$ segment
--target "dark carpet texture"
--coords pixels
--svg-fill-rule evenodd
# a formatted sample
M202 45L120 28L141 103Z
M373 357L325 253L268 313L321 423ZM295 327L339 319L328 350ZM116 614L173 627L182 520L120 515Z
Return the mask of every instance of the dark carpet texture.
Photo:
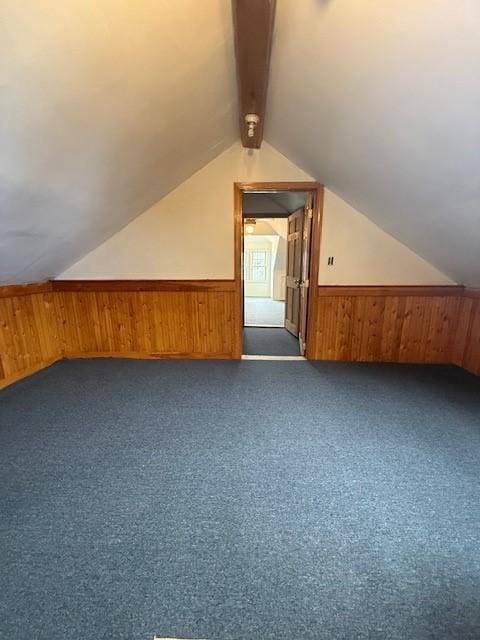
M249 355L300 356L299 344L299 340L285 329L281 328L244 327L244 344L243 353Z
M10 640L149 640L154 634L215 640L480 639L480 386L477 378L452 367L293 362L84 360L60 363L0 393L1 570L0 577L0 637Z

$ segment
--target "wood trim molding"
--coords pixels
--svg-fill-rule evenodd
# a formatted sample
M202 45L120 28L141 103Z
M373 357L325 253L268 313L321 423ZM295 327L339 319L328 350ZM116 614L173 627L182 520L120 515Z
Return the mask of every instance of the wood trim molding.
M24 296L42 293L50 293L52 290L51 282L40 282L36 283L18 284L0 286L0 298L4 298Z
M293 191L310 191L323 189L323 185L316 181L303 181L299 182L287 181L281 182L238 182L234 184L243 192L256 191L276 192L280 190Z
M233 357L237 359L241 359L243 348L243 319L244 315L243 302L243 278L242 251L243 229L242 200L242 192L241 183L234 183L234 271L236 298L235 303L235 320L233 340L234 344L233 351Z
M310 258L310 266L309 279L310 283L308 296L306 349L305 354L308 359L313 359L315 351L315 337L316 333L315 329L317 312L318 294L318 286L317 288L320 260L320 253L323 217L324 190L323 186L316 182L314 189L313 213L311 235Z
M452 363L462 367L475 375L480 375L480 291L475 289L467 289L462 299L458 315L454 347L452 351Z
M424 297L431 296L464 296L464 287L460 285L444 286L398 286L394 285L390 286L327 286L319 285L317 295L321 297L370 296L376 297L379 296L420 296Z
M68 292L144 292L148 291L169 292L190 292L203 291L222 292L235 291L235 280L52 280L51 284L53 291Z
M235 260L235 278L231 280L76 280L53 280L46 282L5 285L0 285L0 298L16 297L55 291L83 292L92 291L235 291L241 268ZM435 285L424 286L420 285L317 285L317 295L321 297L356 296L383 296L387 295L402 296L463 296L470 298L480 298L480 289L466 288L462 285L453 285L449 286ZM236 214L235 227L235 251L238 256L241 250L241 235L238 230L242 223L241 214L241 193L245 188L243 183L237 183L235 191L235 210ZM272 183L248 183L249 187L254 190L261 189L264 184L270 185ZM307 190L313 183L294 183L304 185L300 190ZM317 188L317 196L321 188L320 184ZM288 185L292 183L277 183L281 185ZM315 279L311 277L312 284Z
M213 354L209 353L183 352L154 353L138 352L100 352L94 351L92 352L70 352L65 354L64 359L80 359L103 358L137 359L148 360L155 359L159 360L194 359L204 359L213 360L217 359L232 360L232 353L217 353Z
M283 213L279 212L272 211L274 212L251 213L247 213L243 212L243 217L246 221L246 219L261 219L268 218L287 219L291 215L287 212Z
M234 228L235 278L237 297L236 311L238 315L235 334L235 348L234 357L240 358L243 350L243 299L242 260L243 221L242 210L242 193L254 191L301 191L313 192L314 198L310 258L310 269L309 278L310 282L307 318L307 342L306 357L311 359L314 347L309 349L309 336L315 336L316 308L318 289L317 285L318 280L324 196L324 187L317 181L290 182L234 182Z
M480 297L480 289L476 289L466 288L464 292L464 296L470 298L475 299L479 299Z

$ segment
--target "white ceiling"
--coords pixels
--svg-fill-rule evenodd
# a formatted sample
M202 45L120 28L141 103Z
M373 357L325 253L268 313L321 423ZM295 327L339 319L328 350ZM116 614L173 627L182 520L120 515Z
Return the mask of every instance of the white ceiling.
M379 225L459 282L480 286L480 2L476 0L278 0L265 136L272 145Z
M67 0L5 0L1 3L0 44L0 282L39 280L59 273L119 229L233 143L238 136L237 102L230 2L223 0Z
M39 280L58 274L117 231L238 139L237 100L230 0L2 0L0 30L0 282ZM291 160L458 282L480 286L480 2L475 0L278 0L265 138Z

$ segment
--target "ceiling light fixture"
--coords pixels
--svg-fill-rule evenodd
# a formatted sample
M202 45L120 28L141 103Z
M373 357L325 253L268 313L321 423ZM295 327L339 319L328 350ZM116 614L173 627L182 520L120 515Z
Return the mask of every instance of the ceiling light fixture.
M258 124L260 120L259 116L256 114L246 114L245 117L245 121L247 125L248 129L247 130L247 135L249 138L253 138L255 134L255 129Z
M253 218L249 218L245 220L245 232L248 234L253 234L255 230L256 221L257 220Z

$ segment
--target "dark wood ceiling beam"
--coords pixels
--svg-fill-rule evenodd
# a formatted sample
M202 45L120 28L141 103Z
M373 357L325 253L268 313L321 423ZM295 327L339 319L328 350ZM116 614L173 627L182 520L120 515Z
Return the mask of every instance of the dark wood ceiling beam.
M263 137L267 94L276 0L232 0L233 17L239 100L240 132L243 146L250 148L260 148ZM251 138L247 134L248 129L245 119L245 115L250 113L257 114L260 119Z

